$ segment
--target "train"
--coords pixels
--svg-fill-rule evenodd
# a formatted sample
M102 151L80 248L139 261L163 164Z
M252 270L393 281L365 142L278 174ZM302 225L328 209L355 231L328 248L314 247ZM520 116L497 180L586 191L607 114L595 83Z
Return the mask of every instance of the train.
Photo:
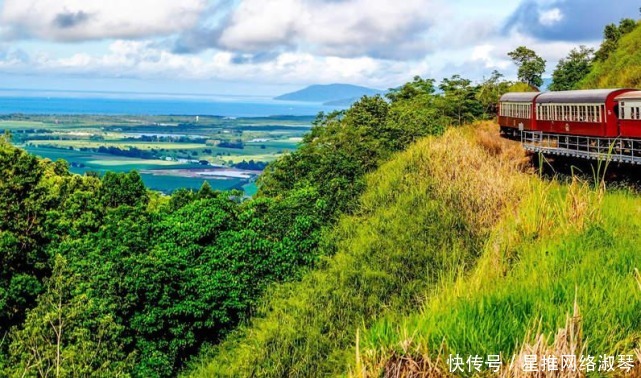
M498 115L501 137L520 141L526 150L548 154L571 156L590 159L605 159L625 163L641 164L641 90L628 88L605 89L535 92L513 92L504 94L499 100Z

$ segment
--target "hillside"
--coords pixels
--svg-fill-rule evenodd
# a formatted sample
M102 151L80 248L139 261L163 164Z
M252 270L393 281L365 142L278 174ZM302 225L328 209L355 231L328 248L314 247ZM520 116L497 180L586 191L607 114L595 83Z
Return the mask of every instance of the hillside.
M354 377L449 376L445 360L450 353L464 356L501 354L504 364L515 354L588 354L629 355L638 366L641 360L638 350L641 333L641 282L634 272L641 262L637 247L641 241L641 199L626 191L605 192L576 181L570 184L547 182L523 171L523 154L519 146L498 139L492 122L461 129L450 129L444 136L423 139L369 175L358 214L343 217L331 237L337 250L321 267L305 276L301 282L273 287L251 323L234 334L195 364L189 375L196 377L282 377L316 377L349 375ZM517 377L524 373L504 369L502 376Z
M345 84L330 84L328 85L312 85L300 90L275 97L275 100L314 102L328 103L333 105L340 104L350 104L361 97L375 95L383 92L382 91L370 88L360 86Z
M635 29L623 36L618 42L617 48L611 53L605 61L601 62L595 62L591 72L578 85L578 89L605 88L622 88L626 87L635 88L641 88L641 26L637 25Z

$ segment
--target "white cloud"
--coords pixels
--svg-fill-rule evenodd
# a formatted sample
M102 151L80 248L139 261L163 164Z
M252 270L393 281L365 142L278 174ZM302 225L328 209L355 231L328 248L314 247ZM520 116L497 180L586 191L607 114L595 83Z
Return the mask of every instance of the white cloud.
M175 79L202 81L213 80L229 83L250 83L257 85L305 85L315 83L346 82L381 88L396 86L418 75L439 79L456 74L478 81L496 68L510 78L516 78L516 69L506 53L521 45L528 46L548 60L548 74L552 71L557 60L565 56L577 44L571 41L551 41L516 27L506 21L518 6L468 0L447 3L443 0L130 0L111 0L102 2L92 0L0 0L0 35L35 39L37 41L11 41L12 51L0 44L0 67L6 72L19 72L65 77L76 76L110 78L116 77L150 79L171 82ZM530 12L515 12L538 25L548 23L555 29L562 27L574 16L561 6L560 0L536 0L537 6ZM173 43L188 35L194 44L179 50ZM60 44L55 42L106 38L114 41ZM152 38L160 35L170 36L164 39Z
M323 57L301 52L285 52L268 61L255 63L234 64L234 53L219 51L201 56L174 54L143 41L117 40L110 44L108 53L101 55L92 55L85 53L80 53L64 58L56 58L46 54L36 54L30 60L28 65L18 66L12 61L14 72L44 73L58 75L64 74L85 75L92 77L117 77L156 78L198 80L218 80L232 82L251 82L257 84L295 84L347 82L382 88L387 88L409 80L414 75L426 75L429 65L425 62L404 62L388 60L380 60L367 57L353 58ZM9 61L3 62L0 56L0 67L8 65Z
M563 20L564 16L559 8L554 8L549 10L543 11L539 11L539 23L544 26L552 26L558 23Z
M97 1L75 0L4 0L0 14L0 22L3 26L3 37L11 39L30 38L59 41L75 41L110 38L140 38L159 35L166 35L184 30L195 25L207 4L205 0L119 0Z
M437 20L444 7L440 0L405 0L401 1L385 0L274 0L267 2L263 0L241 0L240 4L233 12L226 27L220 35L219 44L225 49L247 52L253 52L289 46L297 46L319 54L349 57L364 55L376 57L417 57L425 54L432 45L423 36Z
M491 69L498 69L503 70L509 67L511 63L508 59L497 57L499 56L493 56L492 52L495 50L495 46L489 44L485 44L474 47L471 56L471 62L483 63L484 68Z

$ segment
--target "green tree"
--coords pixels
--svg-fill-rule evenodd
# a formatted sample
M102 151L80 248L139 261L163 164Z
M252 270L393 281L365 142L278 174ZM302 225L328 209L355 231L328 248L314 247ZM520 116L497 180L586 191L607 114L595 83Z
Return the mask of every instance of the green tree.
M421 95L430 95L435 93L436 88L434 79L424 79L419 76L415 76L412 81L405 84L401 87L390 89L386 95L386 96L392 103L404 100L409 100Z
M121 327L117 326L112 317L102 312L97 298L78 293L78 277L70 270L66 259L58 255L55 259L55 263L52 275L46 282L46 290L38 299L38 305L29 311L24 325L19 329L14 329L11 335L9 365L5 372L8 376L15 377L33 376L44 377L115 376L126 376L132 361L131 357L124 356L118 340Z
M363 177L365 173L373 170L390 151L388 145L395 143L389 136L389 129L385 128L389 107L388 102L380 96L364 97L345 111L319 115L315 121L312 130L305 136L299 149L269 165L259 180L260 194L275 198L286 196L288 191L313 186L328 205L327 212L323 216L333 217L341 212L351 209L364 184Z
M113 208L121 205L134 206L144 206L148 203L149 197L145 186L140 175L135 170L128 173L123 173L107 172L102 179L102 184L100 192L100 198L105 207L109 207Z
M637 25L637 21L627 18L621 20L618 26L614 23L606 25L604 29L603 36L604 37L600 47L596 52L594 58L597 61L603 62L617 49L619 41L621 37L631 32Z
M549 89L555 91L576 89L577 84L585 77L588 75L591 69L594 53L594 49L581 46L577 49L572 49L568 56L565 58L560 60L555 70L552 75L553 81Z
M543 84L542 75L544 73L546 61L535 53L534 51L524 46L521 46L516 49L508 53L508 55L518 67L518 77L521 81L533 86L539 87Z
M35 299L42 289L41 281L49 273L46 247L50 241L50 235L46 227L46 214L50 206L48 189L43 183L45 176L45 165L40 163L37 158L11 146L5 136L0 138L0 335L4 334L11 326L19 324L24 319L25 311L35 304Z
M473 121L482 116L483 112L482 106L476 97L477 92L477 88L471 85L471 81L463 78L459 75L453 75L452 77L443 79L439 87L443 92L443 100L442 105L446 116L450 117L455 125L459 126Z
M203 183L197 193L197 198L202 199L213 198L213 197L217 196L217 192L212 189L208 181L203 181Z
M503 94L508 92L511 82L502 80L503 76L500 72L494 70L488 79L484 80L477 90L476 98L482 105L485 114L491 117L495 116L498 108L498 103L500 98Z

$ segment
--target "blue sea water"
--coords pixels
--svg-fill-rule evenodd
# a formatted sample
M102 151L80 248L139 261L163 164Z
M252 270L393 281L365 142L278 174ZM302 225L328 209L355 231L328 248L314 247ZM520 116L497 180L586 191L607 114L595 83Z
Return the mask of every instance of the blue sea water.
M0 114L91 114L114 115L205 115L235 117L260 117L289 115L294 116L304 116L315 115L322 111L327 112L340 108L333 106L325 106L319 103L280 101L262 97L224 96L203 96L136 94L128 94L89 92L34 92L0 89Z

